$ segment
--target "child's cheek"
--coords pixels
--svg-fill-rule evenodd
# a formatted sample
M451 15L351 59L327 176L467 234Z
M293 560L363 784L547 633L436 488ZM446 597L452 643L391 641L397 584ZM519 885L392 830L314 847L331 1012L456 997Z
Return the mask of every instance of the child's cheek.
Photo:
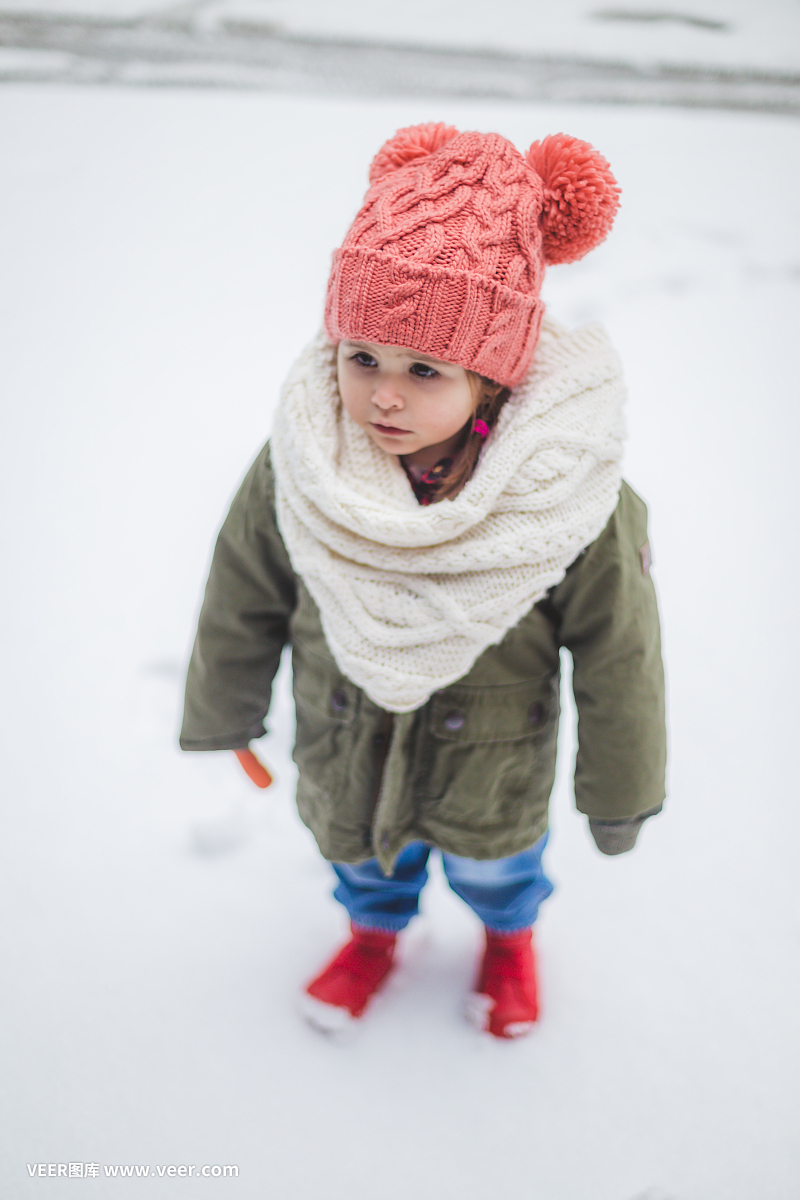
M358 389L354 387L352 382L346 370L338 370L337 377L339 391L345 411L359 424L363 424L363 415L359 410L363 408L363 404L359 404Z

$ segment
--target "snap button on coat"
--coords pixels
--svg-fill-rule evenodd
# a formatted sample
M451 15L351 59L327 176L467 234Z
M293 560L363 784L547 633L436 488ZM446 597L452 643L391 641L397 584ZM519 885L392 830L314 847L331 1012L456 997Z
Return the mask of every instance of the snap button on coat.
M331 705L334 711L338 713L342 713L346 710L348 702L346 692L341 689L335 689L331 695Z
M449 731L456 732L464 727L466 719L464 714L456 709L447 713L443 719L444 727Z
M528 711L528 717L532 725L536 725L540 724L544 717L544 709L543 705L535 701L530 707Z

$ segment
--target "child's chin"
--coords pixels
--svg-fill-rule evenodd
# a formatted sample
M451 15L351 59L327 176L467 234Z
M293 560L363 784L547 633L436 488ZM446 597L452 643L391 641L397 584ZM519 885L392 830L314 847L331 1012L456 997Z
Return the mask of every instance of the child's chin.
M410 439L404 437L382 434L376 430L371 430L371 435L374 442L381 449L388 453L398 455L411 453L419 447L412 444Z

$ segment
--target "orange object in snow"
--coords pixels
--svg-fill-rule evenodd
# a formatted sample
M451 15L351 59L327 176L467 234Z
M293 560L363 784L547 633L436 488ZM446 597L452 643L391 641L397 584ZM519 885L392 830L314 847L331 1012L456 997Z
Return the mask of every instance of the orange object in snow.
M254 784L259 788L266 789L272 784L273 778L267 769L249 749L238 749L234 752L242 767Z

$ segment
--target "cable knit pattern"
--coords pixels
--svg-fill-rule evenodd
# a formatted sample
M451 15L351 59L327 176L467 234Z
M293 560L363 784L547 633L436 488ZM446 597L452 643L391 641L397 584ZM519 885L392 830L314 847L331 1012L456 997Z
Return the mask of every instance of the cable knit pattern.
M572 332L546 319L533 370L504 406L472 477L456 497L424 508L418 505L398 457L384 453L344 411L337 387L335 349L321 333L297 361L284 387L272 437L278 521L294 570L301 576L319 608L324 632L339 668L383 708L400 713L418 708L436 691L462 678L486 647L495 643L563 576L567 567L602 531L616 505L621 479L623 385L619 361L601 327L594 325Z
M356 339L407 347L465 367L512 388L527 374L538 337L543 311L540 294L546 261L575 261L607 235L617 208L619 191L604 159L586 143L558 134L534 144L526 158L502 135L462 132L440 123L402 129L380 149L370 169L371 188L340 249L335 252L326 301L325 324L331 340Z

